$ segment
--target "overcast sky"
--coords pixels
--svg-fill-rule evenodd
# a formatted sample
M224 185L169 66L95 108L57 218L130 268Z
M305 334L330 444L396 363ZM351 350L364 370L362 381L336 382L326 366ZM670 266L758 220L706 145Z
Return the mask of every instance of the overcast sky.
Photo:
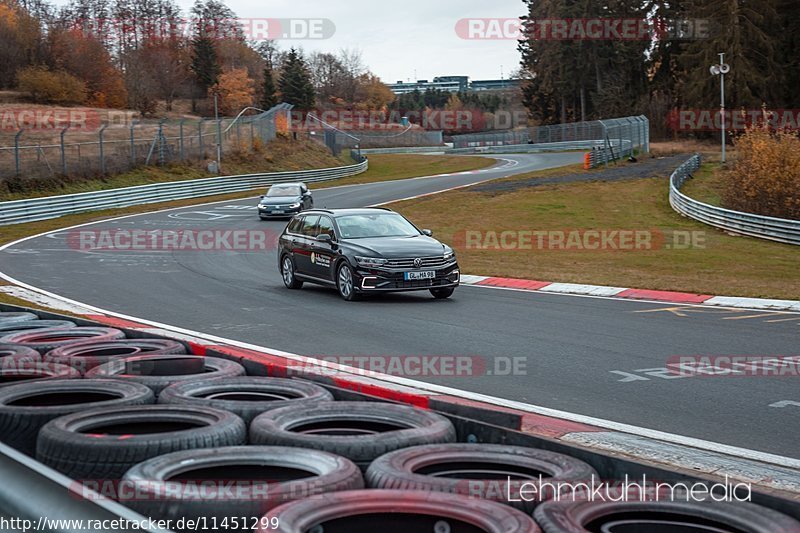
M334 52L341 48L357 48L362 51L364 62L385 82L414 79L430 79L439 75L467 75L475 79L500 78L502 64L505 75L518 68L519 58L515 40L463 40L456 35L455 26L458 20L464 18L517 18L525 12L525 4L519 0L300 0L225 0L227 4L241 17L288 18L294 17L331 19L336 26L334 38L314 41L278 41L283 49L297 43L307 51L317 50ZM192 0L180 0L181 6L187 10Z
M323 40L278 40L279 47L286 49L294 45L301 47L307 52L314 51L335 52L342 48L356 48L362 51L364 63L385 82L392 83L399 80L428 79L443 75L465 75L475 79L492 79L501 77L501 66L505 78L520 65L515 40L465 40L458 37L455 29L456 21L465 18L517 18L525 12L525 5L522 0L264 0L223 0L240 18L299 18L330 19L336 26L334 37ZM177 0L187 15L194 0ZM69 0L54 0L57 5L65 5Z

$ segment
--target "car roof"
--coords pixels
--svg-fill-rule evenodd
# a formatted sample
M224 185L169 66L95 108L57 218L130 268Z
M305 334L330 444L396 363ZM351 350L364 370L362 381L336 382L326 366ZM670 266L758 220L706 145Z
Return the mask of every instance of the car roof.
M271 184L270 187L271 188L274 186L282 187L285 186L294 186L298 187L306 184L299 182L286 182L284 183L279 183Z
M327 209L313 209L301 212L302 215L317 214L325 214L333 216L335 218L340 216L364 214L389 213L395 213L391 209L379 207L380 208L349 208Z

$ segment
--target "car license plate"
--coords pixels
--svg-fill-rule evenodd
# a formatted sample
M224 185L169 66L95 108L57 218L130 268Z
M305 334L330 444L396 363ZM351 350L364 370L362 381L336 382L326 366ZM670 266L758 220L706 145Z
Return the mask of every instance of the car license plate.
M420 272L406 272L404 278L410 281L416 280L435 279L435 271L422 271Z
M274 214L282 214L285 212L282 210L272 210L271 212Z

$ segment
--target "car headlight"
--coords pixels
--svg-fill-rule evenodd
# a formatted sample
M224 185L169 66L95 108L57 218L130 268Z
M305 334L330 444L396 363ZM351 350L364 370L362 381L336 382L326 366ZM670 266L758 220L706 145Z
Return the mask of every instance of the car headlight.
M385 265L387 262L387 260L382 258L362 257L356 256L356 260L359 266L366 267L379 267Z
M444 257L444 261L449 262L447 261L451 261L455 259L455 252L451 250L452 251L445 252Z
M289 206L289 208L293 209L298 208L301 206L301 203L294 203Z

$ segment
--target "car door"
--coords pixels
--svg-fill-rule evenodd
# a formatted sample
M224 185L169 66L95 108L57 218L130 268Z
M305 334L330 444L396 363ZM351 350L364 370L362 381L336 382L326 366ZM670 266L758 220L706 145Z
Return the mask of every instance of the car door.
M325 234L330 236L332 242L323 242L316 240L316 235L311 244L311 254L310 259L312 276L329 281L334 279L332 268L333 260L335 253L335 245L334 241L335 237L332 220L328 217L323 215L319 219L317 226L317 235Z
M296 271L299 273L313 276L311 259L312 247L316 236L317 226L319 219L319 215L309 215L304 217L301 225L299 234L291 236L294 248L294 258Z

